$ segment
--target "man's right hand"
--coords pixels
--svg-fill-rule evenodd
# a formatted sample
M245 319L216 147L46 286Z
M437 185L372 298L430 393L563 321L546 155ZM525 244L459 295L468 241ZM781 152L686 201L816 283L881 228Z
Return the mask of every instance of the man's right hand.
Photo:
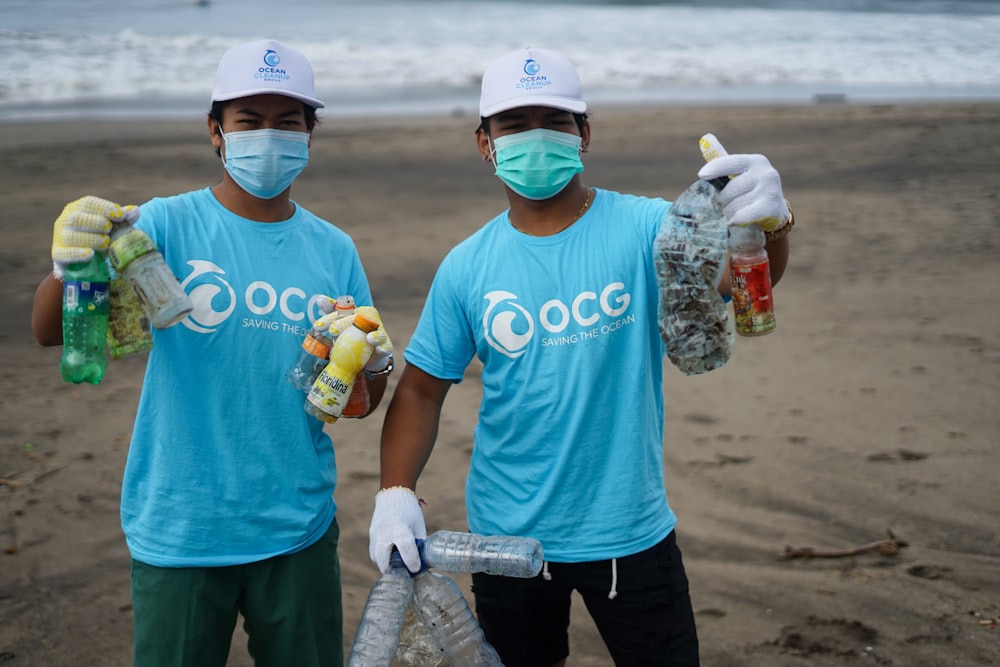
M53 273L57 278L62 279L67 265L88 261L96 251L106 251L110 243L110 234L113 223L125 220L132 222L138 217L138 209L133 206L124 206L93 196L85 196L66 205L54 224L52 249Z
M370 527L370 557L383 574L388 572L393 548L397 549L408 570L413 573L419 572L421 568L421 560L415 540L427 538L426 528L419 500L411 489L398 486L380 490L376 496L375 507Z

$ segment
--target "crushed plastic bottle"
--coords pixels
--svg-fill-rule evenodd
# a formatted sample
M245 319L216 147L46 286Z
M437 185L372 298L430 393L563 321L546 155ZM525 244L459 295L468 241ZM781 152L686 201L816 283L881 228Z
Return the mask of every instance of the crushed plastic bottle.
M707 372L723 366L730 358L734 336L727 308L718 290L727 251L727 223L717 198L718 189L707 181L698 179L677 197L667 214L654 240L654 262L659 293L659 333L665 345L668 358L679 370L688 375Z

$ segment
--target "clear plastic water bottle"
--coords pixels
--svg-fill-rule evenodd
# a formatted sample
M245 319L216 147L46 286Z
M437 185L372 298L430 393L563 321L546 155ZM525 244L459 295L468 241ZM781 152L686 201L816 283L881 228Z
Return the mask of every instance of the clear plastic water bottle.
M368 342L367 335L377 330L380 324L361 313L353 315L352 324L338 334L330 353L330 360L312 386L306 398L304 408L307 413L327 423L336 422L342 414L347 404L357 376L363 369L373 353L373 345Z
M371 589L364 608L347 664L350 667L388 667L396 654L402 631L414 593L414 581L397 552L392 555L389 571L379 577Z
M107 257L112 268L129 283L154 327L162 329L175 325L193 311L193 304L147 234L128 223L114 225Z
M502 663L494 648L488 643L475 617L457 584L449 576L430 570L425 570L414 576L414 608L418 617L425 627L449 665L465 667L502 667Z
M314 326L306 335L302 342L300 356L296 363L286 372L286 378L293 386L307 393L329 360L329 355L333 342L333 338L329 331L329 326L325 325Z
M332 323L327 315L320 319L320 323L313 326L303 339L299 358L286 374L286 379L294 386L304 392L308 392L328 362L333 339L329 329ZM333 313L335 317L334 321L354 314L355 308L355 301L352 295L342 295L337 298L334 307Z
M757 336L769 333L777 327L773 307L773 298L769 267L769 260L765 247L766 239L764 231L755 225L729 227L729 239L731 292L736 333L745 336Z
M95 252L88 261L68 265L64 272L62 311L63 349L60 365L61 376L65 382L98 384L103 379L107 363L106 349L110 294L110 275L103 256Z
M495 575L523 578L532 578L540 572L544 559L541 542L532 538L512 536L485 536L472 533L440 530L433 533L424 540L418 540L418 547L423 562L429 567L451 572L472 573L480 572Z

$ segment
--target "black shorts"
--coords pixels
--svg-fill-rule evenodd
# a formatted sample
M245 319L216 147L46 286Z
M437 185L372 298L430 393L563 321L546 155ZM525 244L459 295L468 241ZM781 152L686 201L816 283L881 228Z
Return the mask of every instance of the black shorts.
M549 667L569 655L568 633L571 593L575 590L579 593L617 666L699 666L697 633L681 554L672 531L662 542L645 551L619 559L577 563L551 563L535 578L525 579L479 574L472 575L472 586L478 619L488 640L497 650L506 667Z

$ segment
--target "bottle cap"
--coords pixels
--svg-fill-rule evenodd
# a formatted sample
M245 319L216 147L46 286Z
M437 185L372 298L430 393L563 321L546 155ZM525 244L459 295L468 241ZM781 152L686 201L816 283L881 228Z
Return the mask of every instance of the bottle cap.
M113 240L108 250L108 259L113 269L120 274L132 261L157 250L150 237L140 230L133 229Z
M380 323L368 317L361 313L357 313L354 317L353 324L358 328L368 333L372 332L378 329L380 325Z

